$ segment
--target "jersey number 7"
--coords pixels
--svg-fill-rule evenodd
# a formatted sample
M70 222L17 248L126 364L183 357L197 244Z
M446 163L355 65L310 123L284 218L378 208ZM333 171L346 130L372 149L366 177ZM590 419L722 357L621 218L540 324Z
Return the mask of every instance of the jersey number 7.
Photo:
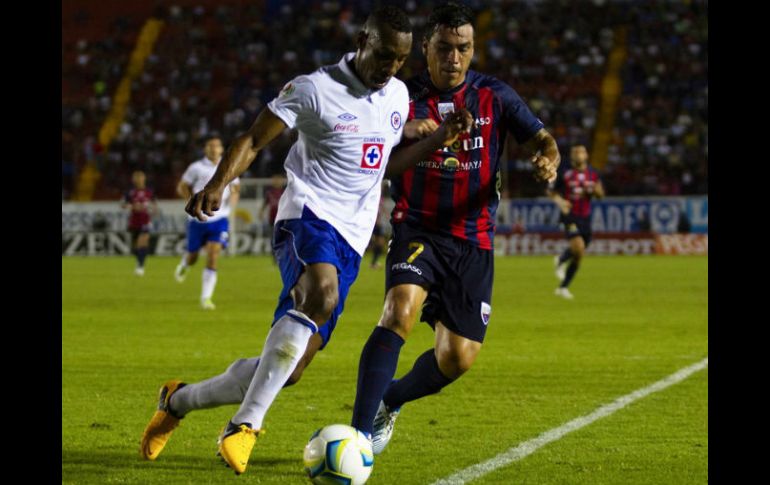
M409 249L415 249L415 250L406 261L408 263L412 263L424 250L424 244L417 242L411 242L408 246Z

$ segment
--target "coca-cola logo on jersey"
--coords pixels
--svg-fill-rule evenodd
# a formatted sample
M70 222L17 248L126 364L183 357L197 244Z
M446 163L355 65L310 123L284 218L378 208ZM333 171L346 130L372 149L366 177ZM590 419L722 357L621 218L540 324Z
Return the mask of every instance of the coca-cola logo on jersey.
M359 125L355 124L346 124L338 123L334 126L333 131L338 132L343 132L358 133L359 131Z

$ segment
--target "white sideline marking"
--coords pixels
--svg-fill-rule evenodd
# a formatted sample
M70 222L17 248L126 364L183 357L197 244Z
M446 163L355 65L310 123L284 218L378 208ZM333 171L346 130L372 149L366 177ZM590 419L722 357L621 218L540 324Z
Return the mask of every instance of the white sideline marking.
M436 481L431 485L461 485L477 479L497 469L528 456L547 444L559 439L568 433L586 426L623 408L631 403L682 381L696 372L708 367L708 356L701 361L679 370L673 374L646 387L639 389L617 399L611 403L600 407L591 413L574 419L558 427L545 432L535 438L520 444L484 462L468 467L442 479Z

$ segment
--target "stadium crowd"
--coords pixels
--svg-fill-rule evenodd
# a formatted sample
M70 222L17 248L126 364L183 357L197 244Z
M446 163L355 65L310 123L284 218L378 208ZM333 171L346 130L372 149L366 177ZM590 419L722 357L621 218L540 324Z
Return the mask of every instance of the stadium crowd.
M258 112L293 76L339 60L373 2L334 1L252 2L201 0L154 10L166 23L143 71L133 83L127 114L114 140L106 149L98 143L98 131L111 106L111 96L119 83L144 19L136 15L117 15L110 19L108 33L98 40L73 39L62 44L62 199L71 198L79 172L88 160L95 160L102 175L95 198L118 198L133 170L143 168L160 198L172 198L175 183L188 164L200 156L202 138L215 131L227 141L248 128ZM618 41L617 31L624 27L627 57L621 70L622 90L611 131L606 165L602 172L609 195L669 195L707 193L708 125L708 57L707 2L700 0L687 2L537 1L466 2L477 10L476 67L511 84L555 136L566 160L571 143L591 143L599 115L602 83L611 49ZM506 189L509 196L542 196L544 188L527 174L531 167L512 146L506 153ZM246 176L267 177L282 170L283 158L293 142L294 133L285 132L279 141L262 152ZM402 2L419 33L434 3ZM81 8L63 11L63 27L102 21ZM415 42L413 53L400 75L403 79L425 66L419 42Z

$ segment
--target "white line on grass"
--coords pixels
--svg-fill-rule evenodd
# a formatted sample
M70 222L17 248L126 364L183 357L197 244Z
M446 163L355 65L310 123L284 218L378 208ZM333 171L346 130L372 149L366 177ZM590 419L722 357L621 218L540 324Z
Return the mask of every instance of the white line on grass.
M682 381L696 372L708 367L708 356L701 361L684 368L667 377L644 388L639 389L617 399L611 403L600 407L591 413L574 419L558 427L545 432L533 439L522 443L484 462L473 465L433 483L432 485L461 485L477 479L497 469L528 456L547 444L559 439L568 433L586 426L623 408L631 403Z

